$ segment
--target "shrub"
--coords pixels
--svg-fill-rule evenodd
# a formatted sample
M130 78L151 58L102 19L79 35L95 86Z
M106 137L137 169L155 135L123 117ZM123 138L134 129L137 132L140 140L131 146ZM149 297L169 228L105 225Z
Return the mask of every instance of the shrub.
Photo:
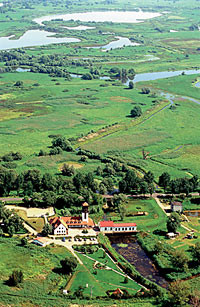
M17 286L21 283L23 282L23 272L20 270L14 270L10 276L8 282L9 285L12 286Z

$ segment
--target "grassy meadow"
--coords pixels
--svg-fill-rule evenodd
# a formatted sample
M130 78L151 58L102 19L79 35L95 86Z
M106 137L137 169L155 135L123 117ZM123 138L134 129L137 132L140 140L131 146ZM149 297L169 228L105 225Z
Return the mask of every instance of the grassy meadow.
M50 135L63 135L69 138L80 138L87 135L90 131L96 133L83 142L76 142L74 147L80 147L106 155L110 154L119 156L125 160L141 167L145 170L152 170L157 178L162 171L168 171L173 177L188 176L199 173L198 160L199 144L198 137L199 133L198 122L199 105L182 97L187 96L194 99L200 99L199 88L195 87L195 81L199 75L183 76L146 82L138 82L133 90L128 90L126 86L117 81L95 80L82 80L74 77L71 81L58 77L54 78L46 74L25 72L15 72L14 66L12 72L0 74L0 140L1 144L0 153L2 155L10 151L20 151L23 155L23 159L17 163L17 172L33 167L38 168L43 172L49 171L55 174L59 172L63 162L76 165L80 162L75 154L70 153L54 156L37 157L37 153L42 149L48 152L51 141ZM55 31L55 36L62 37L75 37L80 39L81 43L63 44L56 44L23 49L30 56L50 55L52 54L65 55L72 61L88 59L88 65L81 66L71 65L65 67L70 73L81 74L88 73L91 67L97 68L102 76L108 76L110 68L115 67L128 70L133 68L136 73L159 71L195 69L199 67L199 32L196 26L198 22L198 12L195 1L181 0L181 3L173 3L173 8L170 1L137 1L133 3L122 0L113 2L74 1L70 3L61 1L54 3L48 0L45 5L41 1L24 5L21 1L15 0L1 7L0 36L7 36L13 34L18 38L29 29L42 29L39 25L32 21L36 17L52 14L108 10L134 10L139 7L145 11L159 12L162 16L139 23L130 24L126 23L121 24L108 22L88 22L55 20L44 23L43 30ZM139 46L114 49L104 52L100 49L84 48L88 46L102 46L115 39L116 36L126 37L140 44ZM160 110L170 102L160 95L161 91L171 93L175 96L175 108ZM143 114L140 119L134 120L129 117L130 111L136 104L142 108ZM89 160L76 168L85 171L94 170L100 163ZM84 31L68 30L65 26L92 25L95 29ZM142 86L151 89L151 95L141 95ZM142 159L142 149L150 153L147 160ZM13 84L19 80L23 82L23 87L17 89ZM99 133L102 129L106 129L105 133ZM5 67L2 61L0 67Z

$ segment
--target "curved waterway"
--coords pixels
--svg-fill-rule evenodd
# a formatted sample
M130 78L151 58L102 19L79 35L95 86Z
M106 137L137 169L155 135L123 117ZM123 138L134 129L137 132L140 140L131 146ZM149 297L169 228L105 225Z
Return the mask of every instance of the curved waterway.
M50 44L63 43L80 42L80 40L76 38L61 38L53 37L51 36L56 34L56 33L38 30L29 30L18 39L13 39L14 35L7 37L1 37L0 40L0 50L5 50L15 48L27 47L38 46L46 45Z
M159 79L163 79L177 76L182 75L183 71L183 70L179 71L170 71L156 72L146 73L136 74L133 80L127 78L125 82L123 82L123 84L128 86L130 81L131 81L134 83L140 82L143 81L151 81ZM196 70L184 70L184 74L187 75L198 74L200 73L200 69ZM71 77L76 78L81 78L82 76L83 75L71 74ZM104 77L100 77L100 79L105 80L111 80L110 77L106 76Z
M121 235L110 235L108 236L112 246L116 251L133 265L142 276L150 280L163 287L167 287L168 285L167 281L162 277L158 270L150 259L141 247L137 242L136 238L133 236L127 235L123 235L119 234Z
M133 83L136 83L142 81L150 81L167 78L178 76L183 74L184 73L186 75L198 74L200 73L200 69L196 69L198 70L188 70L170 71L154 72L148 73L136 74L134 80L129 80L129 79L123 84L128 85L129 83L129 81L133 81Z
M142 22L145 20L150 19L161 16L163 14L152 12L144 12L141 10L137 10L139 11L96 11L92 12L76 13L65 14L55 15L41 16L43 17L36 18L33 20L41 26L42 26L44 21L50 21L56 19L61 19L65 21L72 20L76 21L91 22L103 22L124 23L137 23Z
M116 36L115 38L118 40L112 41L106 45L102 46L98 46L86 47L88 49L92 48L93 49L103 49L101 50L106 51L114 49L121 48L127 46L137 46L141 44L137 43L134 43L130 41L131 40L125 37Z

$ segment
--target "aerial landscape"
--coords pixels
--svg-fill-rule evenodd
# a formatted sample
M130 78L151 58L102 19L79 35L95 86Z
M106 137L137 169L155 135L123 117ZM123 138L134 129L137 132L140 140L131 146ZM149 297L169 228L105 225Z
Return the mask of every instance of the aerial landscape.
M0 5L0 252L0 306L68 306L72 307L87 306L132 306L136 307L171 306L200 306L200 112L200 0L95 0L1 0Z

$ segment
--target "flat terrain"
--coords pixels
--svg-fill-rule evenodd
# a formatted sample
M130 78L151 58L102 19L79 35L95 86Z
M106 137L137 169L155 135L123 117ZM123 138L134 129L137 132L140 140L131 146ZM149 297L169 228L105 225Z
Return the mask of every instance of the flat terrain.
M182 76L145 82L138 82L131 91L119 81L94 80L83 80L74 77L70 82L66 78L50 76L46 73L14 72L17 67L28 67L28 63L23 65L11 63L12 72L1 74L0 83L0 139L1 143L0 154L4 154L10 151L20 151L23 155L23 160L17 163L17 172L21 171L31 167L37 168L44 172L48 171L55 174L60 171L61 165L65 162L84 172L94 170L100 162L90 160L80 164L76 155L72 153L53 156L36 157L40 149L48 152L48 147L51 143L50 135L63 135L69 138L80 138L91 133L89 138L82 142L75 142L75 147L80 147L106 155L111 153L146 170L152 170L157 178L163 170L169 172L173 177L188 176L199 173L198 160L199 144L198 140L199 130L198 120L199 104L184 97L200 100L200 89L194 85L199 75ZM18 37L29 29L38 29L39 25L31 21L36 17L52 14L108 9L134 10L139 6L143 10L159 12L161 16L141 23L131 24L118 24L89 22L53 20L45 23L44 29L54 31L61 37L71 36L81 39L81 43L61 44L29 48L24 49L26 54L33 57L46 56L55 54L59 57L65 55L68 59L60 67L71 73L80 74L88 73L92 70L98 69L100 75L110 76L109 69L116 68L129 70L134 69L136 73L175 70L195 69L199 67L199 32L197 27L198 17L195 1L183 1L171 5L169 1L160 1L159 6L156 1L128 3L124 1L117 1L109 4L101 1L74 2L68 5L60 1L55 5L48 1L46 7L39 1L37 5L33 4L22 6L20 1L16 0L8 6L1 7L1 36L14 34ZM83 47L102 45L114 40L117 35L129 38L133 42L138 42L140 46L119 48L104 52L100 49L88 49ZM143 116L138 120L134 120L129 117L130 111L136 104L142 108ZM174 94L174 108L168 108L159 111L170 102L163 96L162 92ZM81 25L92 26L96 29L82 31L65 29L66 26L78 26ZM149 157L145 162L142 158L142 149L149 152ZM143 87L148 87L151 91L149 95L140 94ZM23 81L23 86L18 88L14 85L16 81ZM0 59L0 68L6 67L4 62ZM49 60L45 65L49 66Z

